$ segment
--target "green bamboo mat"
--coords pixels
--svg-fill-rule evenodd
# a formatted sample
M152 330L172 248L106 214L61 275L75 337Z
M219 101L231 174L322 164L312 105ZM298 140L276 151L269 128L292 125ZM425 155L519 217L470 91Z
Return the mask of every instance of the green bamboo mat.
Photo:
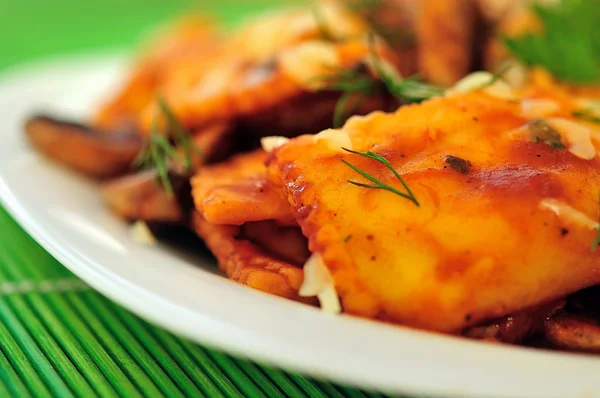
M232 357L184 340L146 322L91 289L54 259L16 224L4 209L0 209L0 397L195 397L378 397L382 396L307 378Z

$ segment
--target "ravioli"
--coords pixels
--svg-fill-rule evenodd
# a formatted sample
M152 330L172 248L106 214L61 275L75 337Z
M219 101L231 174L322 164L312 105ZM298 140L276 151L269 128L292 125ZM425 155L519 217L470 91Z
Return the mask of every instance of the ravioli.
M214 224L229 225L239 225L249 222L267 220L277 220L283 224L295 224L290 208L281 189L269 180L264 162L267 154L261 149L250 153L237 155L222 163L202 168L192 179L192 193L196 208L206 221Z
M284 189L295 216L309 242L310 250L320 255L332 274L345 312L431 330L457 333L466 327L549 302L600 282L600 251L590 249L596 233L600 195L600 163L596 155L598 135L593 125L574 123L571 116L573 104L559 94L531 89L528 96L558 102L560 107L544 108L544 117L550 117L582 126L588 136L576 138L569 134L562 136L560 145L551 146L548 140L522 135L533 120L530 100L496 97L483 90L455 94L404 107L392 114L376 112L366 117L352 117L333 140L317 140L312 136L299 136L273 151L268 161L269 174ZM385 158L410 187L418 204L386 190L361 187L348 183L372 184L345 164L342 159L403 193L407 191L383 163L341 150L339 142L345 142L353 151L371 151ZM576 212L578 218L544 205L549 199ZM593 156L582 159L575 147L592 144Z
M196 212L193 217L194 228L218 260L221 270L232 280L255 289L286 298L307 303L314 303L315 299L302 297L298 293L304 278L301 265L308 257L305 239L297 228L287 227L281 227L271 222L250 223L242 227L211 224L205 221L200 214Z
M263 59L255 60L234 57L213 61L212 66L190 86L166 91L166 98L177 118L186 126L199 126L221 120L236 121L241 124L240 130L259 135L269 128L277 131L278 136L302 133L314 133L330 125L333 112L340 93L323 92L323 83L328 76L334 76L340 71L354 68L364 63L370 50L364 35L359 38L341 42L334 42L318 39L303 42L278 51ZM393 100L387 96L376 95L360 104L354 112L364 114L376 109L388 109ZM159 110L153 105L146 108L141 115L141 131L148 131ZM380 47L382 58L393 60L393 55L382 43Z
M150 47L144 53L122 88L98 110L93 124L95 128L106 131L126 131L130 132L137 127L139 113L155 100L157 93L168 87L177 86L204 73L204 67L219 51L222 45L222 40L214 24L201 16L183 18L154 36Z

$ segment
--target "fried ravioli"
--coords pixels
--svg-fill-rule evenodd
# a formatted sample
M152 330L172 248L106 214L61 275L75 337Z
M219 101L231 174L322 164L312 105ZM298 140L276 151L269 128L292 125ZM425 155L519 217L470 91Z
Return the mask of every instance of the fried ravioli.
M600 282L600 261L597 250L590 250L597 228L600 181L600 165L596 153L598 135L591 124L575 123L571 116L571 105L558 96L547 100L561 102L559 107L545 107L551 131L561 133L557 141L531 133L540 132L532 113L530 100L495 97L481 90L428 100L420 105L403 107L393 114L377 112L365 117L354 117L340 130L329 134L330 139L317 139L313 136L299 137L274 150L268 161L269 173L286 191L289 202L313 253L318 253L332 274L345 312L437 331L456 333L469 326L559 299L573 292ZM342 150L341 146L356 151L370 151L385 158L410 189L415 202L380 187L382 183L408 196L408 191L382 162ZM341 160L366 174L361 175ZM368 188L378 180L377 189Z
M314 299L299 296L298 292L303 281L303 272L300 264L308 258L307 243L298 228L288 227L280 227L271 222L263 222L247 224L243 227L211 224L205 221L200 214L196 212L193 217L194 226L196 231L216 257L222 270L228 278L249 287L286 298L309 303L314 303Z
M323 87L322 82L329 76L364 64L370 53L367 37L370 30L363 17L349 11L343 3L324 1L313 10L303 8L272 13L237 30L222 44L222 50L209 61L203 59L200 66L201 72L186 78L173 79L159 88L177 117L185 126L196 127L217 121L235 121L245 133L263 134L265 128L276 130L278 135L315 133L331 125L331 118L340 94L320 91ZM376 109L389 109L391 99L384 95L374 95L359 105L354 112L364 114ZM403 70L407 60L401 60L382 40L378 40L377 52L383 58L399 68L401 73L414 71ZM160 110L153 103L141 112L139 124L142 132L148 132ZM322 18L316 17L317 12Z
M213 224L232 225L240 225L248 222L266 220L278 220L284 224L294 223L290 208L281 189L275 185L269 180L264 162L267 154L262 150L258 150L251 153L238 155L222 163L202 168L192 180L192 193L197 210L201 213L205 220Z
M100 109L95 116L94 127L106 131L131 131L136 129L139 113L146 107L154 101L158 92L199 76L204 72L203 66L218 53L218 49L222 45L220 36L212 23L201 17L189 17L180 20L153 38L151 45L142 56L123 87L106 103Z

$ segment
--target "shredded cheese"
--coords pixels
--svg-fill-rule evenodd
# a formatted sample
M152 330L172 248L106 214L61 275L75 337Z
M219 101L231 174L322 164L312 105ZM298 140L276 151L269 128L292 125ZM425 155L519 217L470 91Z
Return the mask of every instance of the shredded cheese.
M545 120L546 123L560 134L562 139L564 140L568 150L574 155L585 160L590 160L595 158L597 154L596 149L592 141L592 130L583 124L562 118L550 118Z
M597 230L600 226L598 222L594 221L585 214L575 209L566 203L562 201L552 198L546 198L541 201L539 205L540 209L545 210L549 210L553 212L561 219L567 222L592 230Z
M130 235L134 241L143 244L152 246L158 244L156 239L148 227L148 225L143 221L137 221L132 224L129 230Z
M497 77L494 83L490 84L491 81L495 79L495 76L489 72L479 71L470 74L461 79L452 87L446 91L446 95L452 95L460 93L465 93L478 90L482 90L492 96L503 99L514 100L516 97L510 85Z
M341 312L341 307L334 283L333 278L319 253L313 253L304 265L304 281L299 291L299 295L305 297L311 297L316 296L320 303L322 311L337 314Z
M336 151L340 151L344 148L348 149L352 149L352 143L348 134L342 130L329 129L321 132L313 136L313 142L317 143L320 141L325 141L332 150Z
M524 99L521 103L521 115L526 118L530 119L547 117L554 114L560 110L560 105L556 102L551 100L545 99Z
M262 149L269 153L273 151L275 149L283 145L289 141L289 138L280 136L269 136L261 138L260 142L261 142Z

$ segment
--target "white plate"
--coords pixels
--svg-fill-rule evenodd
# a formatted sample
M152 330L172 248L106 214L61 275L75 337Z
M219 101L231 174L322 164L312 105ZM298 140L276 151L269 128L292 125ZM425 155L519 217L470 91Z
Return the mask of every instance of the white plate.
M38 156L25 142L21 131L24 118L33 111L44 110L84 119L122 74L123 59L114 55L74 57L21 68L6 74L0 81L0 122L2 137L0 148L0 195L5 206L29 233L62 263L96 289L147 319L172 331L201 343L258 361L351 385L394 393L420 393L462 397L600 397L600 357L577 355L489 344L386 325L345 316L333 316L308 307L245 288L214 274L214 265L207 260L202 264L192 263L159 248L139 245L130 239L125 225L108 213L93 184Z

